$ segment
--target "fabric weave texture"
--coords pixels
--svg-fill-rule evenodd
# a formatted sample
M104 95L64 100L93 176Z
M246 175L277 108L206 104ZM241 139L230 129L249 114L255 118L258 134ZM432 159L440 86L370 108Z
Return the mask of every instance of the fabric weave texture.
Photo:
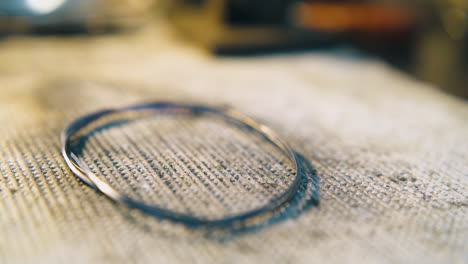
M16 37L0 42L0 119L3 125L0 129L0 263L466 263L468 256L467 186L468 166L468 104L406 76L377 61L338 58L332 55L311 54L242 58L215 58L180 43L163 29L148 29L136 34L68 38L36 38ZM211 105L229 105L268 125L290 144L308 167L307 178L292 202L253 223L233 228L195 228L144 214L113 202L86 185L71 173L60 154L59 133L71 120L91 111L143 102L164 100L193 102Z

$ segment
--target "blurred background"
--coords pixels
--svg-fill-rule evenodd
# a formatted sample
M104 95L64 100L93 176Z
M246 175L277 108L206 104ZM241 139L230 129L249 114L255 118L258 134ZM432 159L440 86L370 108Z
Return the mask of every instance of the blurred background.
M167 21L174 33L185 42L218 56L253 56L279 53L324 52L347 56L380 59L395 67L454 95L468 99L468 0L282 0L59 0L1 0L0 5L0 42L17 35L29 35L41 37L56 36L65 38L77 35L93 36L101 34L120 34L153 24L156 19Z

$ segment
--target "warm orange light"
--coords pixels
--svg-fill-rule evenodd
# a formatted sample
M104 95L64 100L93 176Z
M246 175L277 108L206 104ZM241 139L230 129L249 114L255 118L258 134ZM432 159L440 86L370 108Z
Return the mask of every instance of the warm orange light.
M400 7L370 4L337 4L315 3L301 4L297 10L297 19L301 25L320 30L332 31L336 32L345 31L397 31L405 29L409 27L413 24L414 20L413 16L405 9Z

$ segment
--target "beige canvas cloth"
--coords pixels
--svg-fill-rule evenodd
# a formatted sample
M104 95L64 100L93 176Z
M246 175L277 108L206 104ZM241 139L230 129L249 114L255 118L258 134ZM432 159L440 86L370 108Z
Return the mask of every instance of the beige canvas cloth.
M46 37L13 37L0 42L0 215L0 263L467 263L468 104L398 72L378 61L338 57L319 53L242 58L218 58L179 43L167 32L156 27L136 34L62 38ZM86 185L70 172L60 154L59 132L73 119L94 110L152 100L175 100L220 105L227 104L267 124L292 145L308 166L307 179L292 202L256 223L234 228L195 228L144 214L114 203Z

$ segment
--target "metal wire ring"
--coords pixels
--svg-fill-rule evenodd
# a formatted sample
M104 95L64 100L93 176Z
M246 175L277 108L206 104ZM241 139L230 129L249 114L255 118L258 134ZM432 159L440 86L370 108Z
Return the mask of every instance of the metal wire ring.
M221 225L230 224L236 221L240 221L274 209L280 206L291 198L296 192L301 180L302 174L296 158L295 152L283 141L277 137L271 129L239 113L231 108L215 108L199 105L182 104L161 102L141 104L116 109L103 110L86 115L72 122L61 134L62 154L67 164L75 175L85 182L113 200L121 203L133 208L137 208L148 214L192 225L200 225L204 224L217 225ZM273 144L287 156L295 167L296 173L295 177L290 185L284 192L270 200L265 206L236 215L214 220L199 218L191 215L179 213L140 201L135 200L124 194L119 192L91 171L73 152L71 146L71 138L82 129L105 116L119 113L132 112L135 111L150 111L157 114L172 113L201 114L206 113L210 113L218 115L236 124L244 126L257 132L266 139Z

